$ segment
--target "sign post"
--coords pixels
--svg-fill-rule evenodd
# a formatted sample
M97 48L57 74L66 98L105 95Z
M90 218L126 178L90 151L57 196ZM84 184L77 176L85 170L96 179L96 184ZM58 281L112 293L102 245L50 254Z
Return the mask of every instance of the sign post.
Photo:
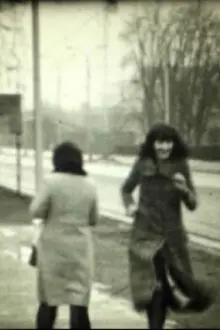
M16 191L19 196L21 192L21 164L21 137L22 131L21 108L21 95L19 94L0 94L0 114L1 116L5 116L9 118L9 125L8 129L11 134L15 135L16 155Z
M21 136L20 134L16 134L16 142L15 140L16 148L16 190L18 195L22 194L21 193L21 173L22 169L21 162Z

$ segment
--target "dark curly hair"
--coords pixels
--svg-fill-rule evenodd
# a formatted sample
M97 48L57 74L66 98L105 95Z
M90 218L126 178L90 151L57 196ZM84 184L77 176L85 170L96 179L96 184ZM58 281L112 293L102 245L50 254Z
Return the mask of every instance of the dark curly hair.
M156 140L165 141L163 140L173 141L174 145L170 158L176 160L188 158L189 154L189 151L187 146L178 132L175 128L170 125L162 123L158 123L153 126L147 134L144 142L141 146L139 151L139 155L140 159L149 158L156 160L156 157L154 148L154 144L155 140Z
M86 172L83 168L83 156L81 151L80 148L73 143L68 141L60 144L56 146L53 152L53 160L54 172L68 173L73 174L80 175L84 176L88 174Z

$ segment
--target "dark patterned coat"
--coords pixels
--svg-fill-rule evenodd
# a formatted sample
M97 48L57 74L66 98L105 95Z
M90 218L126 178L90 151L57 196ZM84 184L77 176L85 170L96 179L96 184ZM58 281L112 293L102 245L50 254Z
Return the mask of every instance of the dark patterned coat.
M139 202L137 211L135 215L131 233L129 248L130 279L132 299L135 309L140 311L143 308L150 302L153 293L158 284L155 274L155 266L154 259L157 253L161 253L167 269L172 273L173 280L180 285L189 298L200 300L207 300L207 296L198 282L194 278L187 246L187 237L182 220L181 205L182 201L190 211L196 209L196 193L192 181L188 165L185 160L173 162L167 162L158 168L150 158L146 160L138 160L134 165L128 177L122 187L122 196L125 207L129 206L133 201L132 193L137 186L139 186ZM181 173L185 177L189 192L188 194L182 194L178 191L173 182L172 177L176 173Z

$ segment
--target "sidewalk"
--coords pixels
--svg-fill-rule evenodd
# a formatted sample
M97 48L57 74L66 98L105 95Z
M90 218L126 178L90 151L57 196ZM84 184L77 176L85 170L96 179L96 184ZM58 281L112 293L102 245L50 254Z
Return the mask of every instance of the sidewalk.
M37 302L35 292L36 271L25 263L23 252L19 254L19 247L27 245L30 240L31 227L29 226L30 220L27 215L28 199L16 197L13 193L6 193L2 188L0 191L1 196L0 203L1 214L0 219L0 263L1 267L0 298L2 305L0 311L0 328L6 329L33 328ZM110 221L102 218L95 232L96 258L96 276L91 306L91 315L93 328L102 329L123 329L127 328L142 329L146 328L146 322L143 316L138 315L131 310L129 302L130 298L128 280L128 262L127 257L128 231L115 221ZM215 286L218 293L218 295L215 305L207 312L203 314L193 315L175 315L171 314L170 319L174 321L168 323L167 328L177 329L174 320L182 328L218 328L220 323L220 290L218 269L220 269L220 258L197 250L192 250L192 258L194 267L196 274ZM66 308L62 308L59 314L58 322L56 328L66 328L68 321L68 312Z
M34 328L34 324L35 314L37 306L37 302L35 294L36 289L35 287L36 277L35 270L30 267L16 258L16 253L6 253L7 250L3 247L2 242L7 245L7 239L0 233L0 238L1 242L0 247L1 251L0 256L1 271L0 294L0 299L5 304L1 307L0 314L0 329L22 329ZM94 288L93 293L93 298L91 304L90 312L93 328L100 329L118 329L131 328L142 329L146 328L144 319L133 313L123 300L122 301L110 298L107 294L101 294L98 290ZM68 307L60 307L58 319L55 328L68 329Z
M36 292L36 270L27 264L27 246L29 246L32 239L33 229L30 225L27 213L27 209L28 199L16 197L13 193L0 189L1 198L0 203L1 212L0 219L0 264L1 270L0 293L0 300L2 303L0 311L0 329L22 329L34 328L34 322L37 305ZM129 300L124 297L112 295L111 281L117 283L116 277L120 279L118 273L122 274L127 268L125 257L122 261L123 269L117 267L119 263L112 263L112 239L102 242L100 246L98 256L96 281L93 288L91 305L90 310L91 319L93 328L100 329L124 329L128 328L141 329L146 329L146 321L144 317L139 315L132 311ZM68 328L68 308L62 307L59 312L58 321L55 327L63 329ZM119 251L115 247L116 257L121 259L124 252L124 248L118 245ZM104 232L111 233L110 226L107 230L103 227L100 232L102 237ZM175 328L175 323L168 323L167 329ZM119 284L127 287L127 276L125 282ZM109 261L112 267L108 267Z

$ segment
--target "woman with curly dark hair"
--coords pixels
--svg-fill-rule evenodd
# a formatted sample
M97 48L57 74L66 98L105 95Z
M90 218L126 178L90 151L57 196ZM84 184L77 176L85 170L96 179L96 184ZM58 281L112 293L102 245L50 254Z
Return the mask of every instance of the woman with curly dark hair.
M37 329L52 329L55 322L57 311L57 307L61 305L68 305L70 308L70 329L91 329L88 311L92 284L93 264L92 234L89 227L96 225L98 217L97 210L97 206L96 189L88 177L83 167L83 159L81 151L77 146L70 142L66 142L57 146L53 153L53 163L54 171L45 181L41 189L33 200L30 209L31 217L43 219L43 225L40 237L37 243L37 262L36 264L38 272L38 294L40 303L36 319L36 325Z
M189 210L194 211L197 206L197 195L193 184L188 162L188 149L178 132L169 125L161 123L154 125L147 135L145 141L140 149L139 155L130 173L122 186L122 199L128 216L134 217L131 233L129 248L130 274L131 291L134 307L137 311L146 313L150 329L162 329L166 319L168 308L178 311L203 311L208 308L212 300L204 285L195 280L192 268L187 245L187 236L182 222L181 207L182 201ZM132 194L138 185L140 189L138 206L136 207Z

